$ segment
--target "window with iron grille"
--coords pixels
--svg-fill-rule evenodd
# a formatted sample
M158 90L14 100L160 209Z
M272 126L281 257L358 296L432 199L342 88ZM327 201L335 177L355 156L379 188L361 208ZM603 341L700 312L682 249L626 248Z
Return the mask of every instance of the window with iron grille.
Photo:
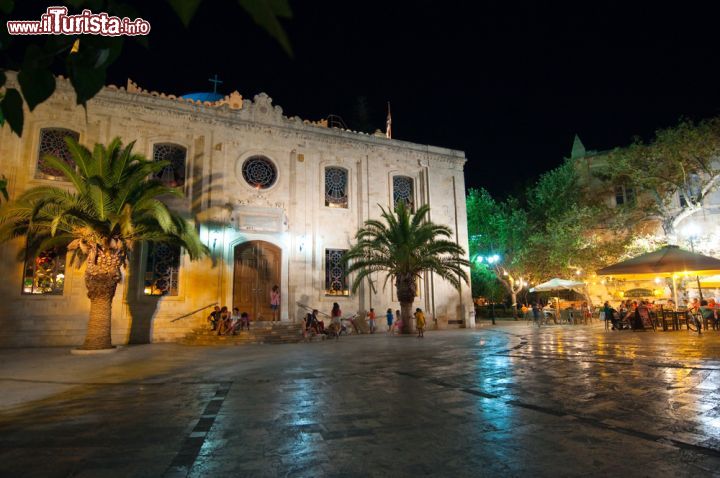
M347 191L348 179L348 173L345 169L337 167L327 167L325 170L325 206L336 208L348 208L348 195Z
M396 207L400 201L403 201L410 210L414 212L414 182L412 178L405 176L395 176L393 179L393 206Z
M274 164L267 158L260 156L254 156L249 158L243 163L242 170L243 177L248 184L257 189L267 189L273 186L277 179L277 170Z
M69 149L65 141L66 136L79 141L79 133L71 130L60 128L42 128L40 132L36 174L37 178L57 180L64 180L64 174L59 170L50 166L46 160L46 156L53 156L63 161L74 168L75 164Z
M182 146L170 143L162 143L153 145L153 159L156 161L166 161L169 163L160 171L156 173L156 178L160 179L166 186L173 187L184 187L186 179L186 164L187 150Z
M158 243L159 244L149 244L145 271L144 292L145 295L159 296L177 296L179 288L179 272L181 252L181 248L178 246Z
M346 265L343 258L347 250L337 249L325 249L325 291L326 295L339 296L349 296L349 290L346 269Z
M36 257L27 259L24 265L24 270L22 294L47 295L62 295L64 287L65 278L66 253L65 249L51 249L42 252Z

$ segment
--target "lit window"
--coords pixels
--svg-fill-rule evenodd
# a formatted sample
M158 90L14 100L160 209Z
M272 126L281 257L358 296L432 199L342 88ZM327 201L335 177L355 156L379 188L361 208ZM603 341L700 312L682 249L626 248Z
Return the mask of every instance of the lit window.
M257 189L267 189L274 185L277 179L277 171L275 166L269 159L259 156L254 156L249 158L243 163L242 170L243 177L248 184Z
M412 178L405 176L395 176L393 179L393 206L396 207L400 201L403 201L411 211L414 211L414 183Z
M157 243L159 244L149 244L145 273L144 290L144 295L160 296L164 295L177 296L179 281L178 282L181 251L179 246Z
M75 164L69 149L65 141L66 136L79 141L79 133L71 130L59 128L45 128L40 130L36 177L46 179L63 180L64 176L61 171L50 166L45 159L48 155L53 156L65 162L74 168Z
M347 185L348 175L347 170L335 167L329 167L325 169L325 206L336 208L348 208L348 203Z
M24 266L23 288L22 290L23 294L62 295L63 293L65 278L65 273L66 253L64 249L52 249L40 253L37 257L27 259Z
M169 164L156 174L156 178L160 179L164 185L171 187L184 187L186 178L186 163L187 149L179 145L167 143L153 145L153 159L156 161L167 161Z
M326 249L325 254L325 291L326 295L339 296L349 296L349 291L346 270L346 265L343 258L347 250L331 249Z

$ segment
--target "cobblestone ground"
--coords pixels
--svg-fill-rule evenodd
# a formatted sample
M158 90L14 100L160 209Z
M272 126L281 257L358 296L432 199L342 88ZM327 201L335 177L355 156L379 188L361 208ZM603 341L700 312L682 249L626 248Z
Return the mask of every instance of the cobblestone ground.
M307 344L208 348L161 345L133 347L106 358L68 356L66 350L1 351L0 386L14 395L46 389L45 397L0 411L0 477L89 477L414 476L720 476L720 331L699 336L684 332L606 332L600 328L556 326L538 330L519 324L469 331L427 332L425 339L376 335Z

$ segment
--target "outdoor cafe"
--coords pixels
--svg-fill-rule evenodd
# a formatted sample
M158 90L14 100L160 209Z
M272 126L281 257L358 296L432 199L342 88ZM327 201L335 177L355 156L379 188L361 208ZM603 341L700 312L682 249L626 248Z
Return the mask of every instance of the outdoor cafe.
M597 271L597 275L614 284L615 289L619 288L618 284L651 284L651 287L637 287L616 291L621 301L619 306L613 306L612 317L603 317L607 328L639 327L665 331L687 329L698 331L718 328L718 318L720 314L720 304L715 303L715 297L704 297L702 292L708 290L709 281L703 286L703 280L720 275L720 260L712 257L681 249L676 246L666 246L659 249L604 268ZM698 296L691 300L687 294L693 289Z
M597 271L598 278L604 286L605 297L612 297L607 302L598 295L592 296L585 282L555 278L531 288L530 293L552 293L542 312L542 322L550 324L590 324L594 318L603 321L607 330L642 329L660 331L690 330L699 332L719 328L720 318L720 301L715 296L720 289L720 260L673 246L667 246L612 265ZM537 320L529 309L525 316L528 321ZM590 297L596 297L594 304Z

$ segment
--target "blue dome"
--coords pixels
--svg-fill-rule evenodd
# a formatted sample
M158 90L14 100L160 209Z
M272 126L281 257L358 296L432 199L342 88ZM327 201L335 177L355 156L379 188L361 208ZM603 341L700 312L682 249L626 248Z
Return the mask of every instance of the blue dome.
M211 102L215 102L223 99L225 95L219 93L207 92L197 92L195 93L191 93L181 96L181 98L186 99L190 99L194 101Z

